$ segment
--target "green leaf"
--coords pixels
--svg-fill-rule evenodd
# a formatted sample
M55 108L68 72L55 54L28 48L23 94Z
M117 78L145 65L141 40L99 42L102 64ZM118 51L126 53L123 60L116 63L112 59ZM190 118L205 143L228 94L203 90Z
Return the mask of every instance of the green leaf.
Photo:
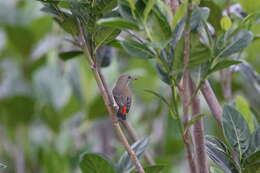
M199 114L192 116L192 118L185 124L184 125L184 133L186 133L189 128L199 120L199 119L204 117L206 115L204 114Z
M167 105L170 111L170 113L174 120L175 118L176 120L176 115L174 113L172 109L172 107L164 97L158 93L154 91L149 89L145 89L144 91L152 94L157 97L164 103Z
M238 2L247 13L258 12L260 7L260 1L256 0L237 0Z
M122 41L121 44L123 48L124 48L126 52L133 56L141 58L154 58L155 56L153 52L145 45L133 40L128 40L126 41Z
M170 104L168 102L163 96L158 93L154 91L149 89L145 89L144 91L149 93L152 94L157 97L170 108Z
M95 0L95 2L94 0L95 4L94 8L98 9L100 12L100 13L104 13L110 11L117 6L117 0Z
M221 20L222 16L222 10L220 6L214 1L210 0L204 0L200 2L200 6L203 7L208 7L210 10L209 19L208 17L208 22L213 25L213 26L216 31L220 31L221 29L220 23L219 21Z
M251 135L250 140L250 147L248 153L250 154L256 151L260 150L260 128L256 129Z
M83 54L83 52L81 51L66 51L68 52L63 52L59 53L59 57L63 60L65 60L63 61L69 60Z
M83 153L80 157L80 168L83 173L91 173L89 172L98 173L116 173L115 169L111 161L108 159L99 154L93 153Z
M108 43L113 40L119 35L121 31L118 29L107 27L99 27L97 30L96 36L95 38L96 44L95 51L101 46Z
M134 23L122 18L116 17L111 17L109 18L99 19L97 22L97 24L101 26L112 27L120 29L124 29L139 30L139 26Z
M207 18L208 20L209 14L209 8L205 7L201 8L197 8L192 12L191 21L190 26L191 24L191 30L195 30L196 29L200 26L202 22L206 22Z
M130 157L126 151L120 158L120 159L116 167L117 167L117 171L118 173L131 171L132 170L134 166ZM147 147L149 142L149 140L148 138L144 138L144 139L136 141L131 147L137 156L139 159Z
M260 150L257 151L251 154L247 157L244 160L242 166L243 164L243 167L247 169L248 167L249 169L254 167L254 171L257 172L257 169L259 172L260 168Z
M221 41L227 44L222 44L222 49L219 51L217 51L216 57L226 57L238 52L242 50L248 46L251 42L253 38L253 34L250 31L246 30L242 29L244 30L239 31L235 36L231 38L227 41ZM226 37L221 38L224 39L226 39Z
M154 165L145 167L144 168L145 173L159 173L163 170L165 166L163 165ZM137 171L133 171L130 173L139 173Z
M233 60L231 60L225 59L219 62L211 69L210 68L209 74L216 72L231 66L234 65L241 63L241 61Z
M7 166L1 163L0 164L0 168L7 168Z
M154 96L158 97L161 101L167 105L170 111L170 115L171 115L173 119L176 119L176 115L174 113L172 109L172 107L164 97L158 93L152 90L146 89L144 91L154 95Z
M214 162L226 172L224 173L239 173L239 171L236 166L236 164L231 157L231 154L227 147L219 140L216 138L212 136L206 136L206 148L208 155L213 162Z
M249 140L250 132L247 123L243 117L240 112L239 112L232 106L228 105L224 105L223 114L223 127L224 135L226 139L230 145L233 149L235 151L239 154L239 159L242 159L243 154L247 151L249 145L250 139Z
M153 7L156 2L156 0L148 0L148 3L147 1L146 6L144 12L144 23L148 22L147 21L147 17L148 19L149 14Z
M161 80L167 84L167 85L171 85L172 84L172 80L169 74L169 73L166 72L162 66L158 63L157 62L156 67L157 71Z
M210 168L210 172L213 173L224 173L220 168L214 167L211 166Z
M231 19L227 16L223 16L220 22L221 26L223 30L227 31L231 28L232 24L232 23Z
M250 108L246 100L241 96L237 96L236 99L236 106L238 110L243 116L247 122L248 126L249 126L250 132L251 132L255 131L254 122L254 118L252 114L251 113Z
M149 16L147 20L147 22L145 26L145 29L149 39L153 42L161 42L167 40L171 37L171 29L167 20L165 16L159 12L156 12L152 11Z

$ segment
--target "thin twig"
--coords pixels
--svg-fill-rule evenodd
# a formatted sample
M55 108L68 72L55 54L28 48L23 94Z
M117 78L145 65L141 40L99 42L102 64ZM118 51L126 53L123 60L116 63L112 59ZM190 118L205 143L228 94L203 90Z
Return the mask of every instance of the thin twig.
M210 85L208 81L206 80L200 89L210 109L213 115L217 121L220 127L222 127L222 106L221 108L220 104L217 99L215 94Z
M90 52L87 45L85 38L83 29L79 21L78 21L80 33L80 44L81 46L85 56L90 65L96 81L99 88L101 94L104 100L105 104L110 116L111 116L113 122L113 126L117 134L120 141L121 141L133 162L138 173L145 173L145 172L139 160L129 144L123 132L115 115L115 111L113 107L114 103L112 98L107 87L107 85L99 68L95 63L95 62L89 52Z
M204 132L203 119L201 118L194 123L193 128L193 133L195 148L196 159L198 171L200 173L208 173L208 166L206 154L205 143L204 136ZM194 116L199 114L200 112L200 100L197 94L192 101L192 115ZM190 77L190 92L193 93L196 87L194 83Z
M121 121L125 128L129 136L133 142L134 142L138 141L138 137L137 136L134 132L133 128L130 124L128 120L124 120L126 121ZM144 158L147 162L148 163L151 165L155 165L155 162L151 156L148 152L145 152L144 154Z

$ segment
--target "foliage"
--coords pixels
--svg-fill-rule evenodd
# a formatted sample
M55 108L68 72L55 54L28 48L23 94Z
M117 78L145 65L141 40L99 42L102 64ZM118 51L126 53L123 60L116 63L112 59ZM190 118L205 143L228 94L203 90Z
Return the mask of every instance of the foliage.
M241 113L237 111L235 107L229 105L225 105L223 112L223 129L226 141L229 145L227 146L222 142L216 138L211 136L207 136L207 141L206 145L209 156L216 164L226 172L234 173L235 172L259 172L259 150L260 144L258 140L254 140L260 135L259 133L259 128L252 133L251 134L247 122Z
M95 68L86 63L84 44L97 65L101 67L105 79L110 89L118 76L123 73L130 73L138 76L139 80L133 83L134 99L128 118L133 125L138 136L149 135L151 142L146 138L133 143L132 147L139 157L146 173L155 173L186 172L183 145L178 120L182 103L178 86L181 82L183 71L184 28L187 17L187 0L182 2L174 15L168 4L161 0L64 0L41 0L35 1L16 0L0 2L0 123L1 135L0 149L1 160L0 169L8 173L15 172L19 169L24 172L65 172L103 172L135 172L131 159L117 140L110 125L104 103L96 85L95 79L91 71ZM260 120L259 63L259 0L236 0L231 2L232 10L238 2L241 6L227 14L226 0L195 0L193 4L190 27L191 47L189 69L197 93L205 80L209 79L220 102L224 102L219 83L223 82L215 74L228 67L233 72L240 71L232 76L232 87L236 104L235 106L225 105L223 113L223 132L225 141L220 140L220 128L216 127L213 119L206 110L190 119L183 127L184 134L199 119L205 120L205 132L219 137L207 136L207 151L209 156L219 167L209 166L212 173L231 172L256 172L259 168L260 131L259 124ZM141 156L148 146L157 164L152 166L147 165ZM17 163L23 163L22 169ZM244 96L235 97L238 93ZM201 102L203 108L207 106ZM169 90L174 91L170 95Z

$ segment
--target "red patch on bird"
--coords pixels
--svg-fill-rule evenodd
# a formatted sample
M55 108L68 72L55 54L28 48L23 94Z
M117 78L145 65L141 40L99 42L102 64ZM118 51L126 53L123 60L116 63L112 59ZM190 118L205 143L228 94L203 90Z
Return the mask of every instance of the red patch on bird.
M127 106L125 104L123 108L119 110L119 114L120 113L124 115L126 114L127 110Z

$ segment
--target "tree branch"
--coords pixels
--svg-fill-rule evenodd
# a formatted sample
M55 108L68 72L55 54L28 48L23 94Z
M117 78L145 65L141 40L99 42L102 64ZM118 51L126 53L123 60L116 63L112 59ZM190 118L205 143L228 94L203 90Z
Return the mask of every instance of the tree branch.
M183 82L183 91L182 95L183 111L183 123L185 124L188 122L189 118L189 71L188 67L190 59L190 27L192 8L192 1L190 0L188 2L187 12L187 16L185 25L184 38L184 63ZM187 133L183 134L182 133L185 146L187 152L187 156L189 163L189 168L191 173L197 173L197 169L195 164L191 149L190 140L189 135L190 137L190 133L188 128Z
M194 123L193 128L193 133L195 148L196 160L198 171L200 173L208 173L208 166L206 154L205 143L204 136L204 132L203 119L201 118ZM193 116L197 115L201 112L200 109L200 100L197 94L192 101L192 114ZM192 93L195 91L196 87L192 80L190 78L190 92Z
M138 139L137 135L135 134L133 128L130 124L128 120L124 120L126 121L121 121L125 128L129 136L133 142L136 142ZM155 165L155 162L149 153L146 151L144 154L144 158L147 162L148 163L151 165Z
M208 81L206 80L200 89L201 90L204 97L214 117L217 121L219 126L222 127L222 108L215 95L214 92L211 87Z
M124 146L130 157L135 166L136 170L140 173L145 173L145 172L139 160L129 144L123 132L115 115L115 111L113 107L114 103L112 98L107 87L107 85L101 72L98 66L96 65L94 60L90 53L89 49L88 48L83 29L79 20L78 21L80 33L80 44L86 58L90 65L99 89L104 101L107 109L111 117L113 122L113 126L120 140Z

